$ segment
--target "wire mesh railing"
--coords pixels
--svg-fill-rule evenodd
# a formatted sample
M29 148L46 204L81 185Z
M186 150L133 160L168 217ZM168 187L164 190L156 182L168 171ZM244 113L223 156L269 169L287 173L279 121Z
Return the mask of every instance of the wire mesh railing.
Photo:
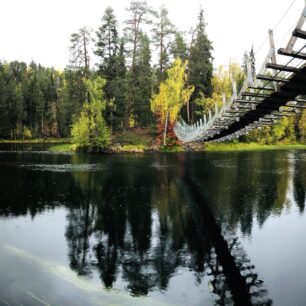
M275 36L279 39L278 46L286 46L285 49L291 51L293 45L297 53L301 53L306 50L305 40L293 37L292 32L297 28L303 30L306 17L306 0L303 8L303 12L298 22L288 29L289 22L286 18L292 18L292 13L296 14L297 9L301 10L300 2L294 0L271 31L269 31L269 35L256 51L256 58L260 58L259 53L266 51L265 55L262 59L262 65L258 69L257 77L254 80L250 61L247 65L247 77L239 93L237 95L235 82L233 79L233 93L230 99L226 99L225 95L223 95L223 103L220 110L215 104L215 109L211 110L196 123L189 125L181 119L175 123L174 130L178 138L184 142L190 142L202 140L208 140L214 136L220 134L222 130L227 130L234 123L239 122L240 118L249 112L256 110L256 106L263 102L268 96L267 91L270 95L279 90L279 80L289 80L295 73L299 69L305 64L305 59L298 58L293 56L288 59L286 56L277 56L277 51L275 45ZM222 141L248 133L255 128L260 128L261 126L273 123L284 115L288 115L289 109L304 101L301 99L297 102L286 101L286 112L280 107L278 111L273 110L268 115L266 114L261 118L231 135L218 138ZM265 48L268 43L268 49ZM275 64L269 66L269 63Z

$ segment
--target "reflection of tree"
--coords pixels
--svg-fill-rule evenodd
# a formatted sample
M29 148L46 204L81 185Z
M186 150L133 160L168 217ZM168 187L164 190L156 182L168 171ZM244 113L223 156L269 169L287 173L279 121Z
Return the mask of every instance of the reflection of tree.
M305 208L306 188L306 170L305 153L299 152L300 153L296 153L294 166L294 175L293 179L294 187L294 195L295 201L296 201L300 211L300 213L303 213Z
M233 230L238 224L244 234L250 235L252 230L253 223L256 219L261 227L267 218L272 214L279 215L287 203L286 199L288 191L290 179L288 157L285 152L276 152L263 152L259 154L252 154L244 152L233 153L229 155L223 154L216 154L211 162L209 159L205 168L193 167L195 175L201 184L201 188L204 189L205 195L212 207L216 216L226 222Z
M170 281L179 267L193 270L198 284L208 277L217 305L225 305L238 304L239 299L245 303L239 305L269 305L270 301L263 285L253 266L235 236L235 231L239 225L244 234L251 234L254 218L262 225L271 214L279 214L284 207L289 181L289 163L284 153L271 152L251 156L241 153L226 155L216 155L212 158L198 159L191 156L191 164L187 155L155 155L142 157L128 156L123 157L76 155L72 157L72 163L76 165L96 163L96 159L104 166L98 171L75 171L71 173L33 172L22 170L18 173L21 184L13 184L16 174L7 174L5 181L0 172L0 179L3 190L9 190L8 194L4 193L0 206L0 214L25 214L29 212L33 215L62 202L68 208L66 236L69 252L70 266L80 275L89 275L93 269L98 271L101 281L106 288L112 288L119 275L132 295L145 295L154 290L166 291ZM305 202L305 160L298 157L295 161L293 180L294 184L294 196L303 213ZM190 192L190 186L181 180L187 168L196 179L195 185L200 187L201 195L195 197L194 192Z
M72 208L69 213L67 217L69 223L66 232L66 237L68 242L70 265L70 267L74 270L80 275L86 275L90 273L90 265L88 253L90 249L89 239L93 232L93 221L95 217L95 207L91 205L85 200L78 208ZM81 193L79 197L82 197Z
M243 249L239 247L237 238L233 237L230 243L228 242L229 238L226 239L210 208L207 204L205 198L201 192L195 181L191 180L191 172L187 170L184 180L187 195L195 205L194 220L198 225L200 232L208 232L207 238L208 238L212 247L209 253L209 259L207 259L207 265L209 268L209 273L213 278L211 284L214 292L218 297L216 300L217 305L239 305L243 306L252 305L271 305L272 301L267 297L267 291L262 285L263 282L258 278L258 274L254 270L255 266L251 265ZM199 243L203 243L200 236Z

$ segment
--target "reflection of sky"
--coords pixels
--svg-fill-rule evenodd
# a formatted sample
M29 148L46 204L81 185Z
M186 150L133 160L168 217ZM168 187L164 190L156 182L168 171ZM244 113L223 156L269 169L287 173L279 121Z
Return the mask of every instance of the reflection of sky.
M71 215L71 210L78 216L83 216L76 204L72 209L64 207L73 203L62 203L52 210L45 209L43 202L30 208L37 213L34 218L30 216L0 217L0 246L1 250L0 267L0 292L5 289L5 294L28 292L35 293L30 298L46 297L50 303L56 298L68 301L65 305L90 305L92 297L115 303L119 301L121 305L158 305L158 301L165 303L171 302L177 305L197 306L202 305L213 305L214 296L210 291L209 282L213 279L204 272L198 283L191 261L193 260L188 239L192 238L192 234L182 232L195 229L188 223L196 221L191 216L192 203L186 204L183 195L183 186L176 183L176 176L182 169L176 156L151 155L143 157L94 157L88 162L88 177L79 169L86 164L86 157L76 158L67 172L76 171L73 175L62 171L50 172L44 169L61 169L60 165L68 166L71 157L42 156L36 161L37 155L33 154L33 160L44 165L32 173L32 177L43 179L51 175L60 182L60 176L70 180L75 191L84 185L84 195L91 195L89 203L96 209L107 204L123 204L119 201L136 201L125 205L131 205L129 213L138 213L135 207L143 212L137 216L146 217L145 212L149 212L151 231L144 233L149 235L150 245L141 256L133 247L133 232L132 225L140 238L142 227L128 223L132 220L124 216L127 226L124 239L131 247L118 251L124 253L125 257L120 255L119 270L112 290L107 291L103 289L99 273L95 267L91 265L91 272L88 276L78 277L75 271L69 268L69 249L67 245L67 230ZM218 215L226 218L225 214L237 216L236 223L231 224L232 235L237 235L247 256L267 288L269 297L273 299L275 305L301 305L306 299L306 289L304 285L306 266L304 256L306 249L305 239L306 221L294 197L294 175L299 171L301 183L305 181L302 167L306 156L305 152L295 153L277 152L191 155L191 160L199 172L208 171L214 180L202 181L202 188L214 199ZM161 254L171 259L170 251L176 250L184 260L171 275L165 292L160 292L156 286L152 288L147 297L134 299L129 294L127 281L122 270L122 262L131 260L144 261L141 269L152 269L153 263L159 255L158 248L162 239L166 242L166 253ZM247 237L239 231L239 220L244 218L243 212L236 208L238 194L253 198L242 204L249 205L254 210L251 216L252 227ZM110 181L104 181L105 187L109 188L109 183L123 183L113 190L117 193L123 192L117 201L111 190L105 204L100 197L95 198L91 192L103 186L104 172L109 172ZM101 225L94 224L99 227L90 235L89 240L90 245L86 259L89 263L96 262L94 247L101 239L105 243L108 238L104 232L101 237ZM279 191L275 186L282 188L283 196L267 193L267 203L252 203L256 195L265 184L270 184L271 189ZM9 167L10 174L26 161L21 159L17 167L14 161L13 154L8 163L15 164L13 168ZM118 174L122 177L122 168L128 169L129 180L116 180ZM161 238L161 219L168 224L168 232ZM267 209L263 223L255 222L261 212L261 205L263 210ZM172 239L181 240L180 250L171 247ZM229 193L229 198L213 194L217 190ZM279 206L273 207L275 198L284 200ZM28 168L20 167L22 173L32 171L30 165ZM73 226L80 226L82 220L75 218ZM242 178L247 181L240 184L241 188L233 189ZM205 235L203 241L198 241L198 245L205 243L209 244L214 242L206 241ZM71 304L70 296L76 297L76 304ZM222 199L230 199L231 201L219 204ZM84 203L80 199L80 210L84 208ZM150 203L137 202L139 198ZM99 164L108 166L100 170ZM97 165L98 171L91 171ZM268 181L260 181L268 176ZM144 212L140 204L145 204ZM220 188L221 183L228 185ZM150 273L143 273L149 278ZM128 212L120 208L120 212ZM135 194L136 198L128 197ZM29 207L32 202L27 200ZM35 211L40 207L41 212ZM222 180L225 176L229 180ZM77 234L83 231L78 229ZM71 238L80 238L76 235Z
M252 237L243 239L242 240L243 245L252 263L254 264L264 280L270 296L273 299L274 305L291 306L304 305L306 300L306 284L305 279L306 263L305 259L306 249L305 237L306 229L306 216L300 214L298 207L294 204L288 211L284 211L280 216L268 218L262 228L259 228L258 224L254 223L252 231Z
M67 211L63 208L58 208L50 212L45 212L38 215L33 219L29 216L5 219L0 217L0 250L1 254L0 263L0 302L11 295L20 303L33 300L40 300L55 305L103 305L114 304L131 306L144 305L169 306L173 304L159 301L160 297L132 298L124 289L124 285L119 276L113 290L107 291L103 289L98 274L94 271L90 278L77 276L75 272L69 268L67 243L65 237Z

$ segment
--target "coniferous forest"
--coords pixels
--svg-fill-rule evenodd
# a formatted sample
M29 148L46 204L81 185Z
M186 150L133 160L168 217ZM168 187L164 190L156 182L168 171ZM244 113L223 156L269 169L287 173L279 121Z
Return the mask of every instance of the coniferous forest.
M146 1L132 1L127 9L129 16L127 20L121 21L117 20L114 10L109 6L101 16L101 26L97 29L91 29L85 26L71 35L70 48L70 60L65 69L61 71L32 62L28 65L23 62L0 62L0 139L58 138L73 138L75 143L95 150L107 146L112 134L135 128L148 128L155 131L157 136L157 143L164 145L178 144L172 129L176 119L181 115L187 122L192 123L205 114L217 104L222 104L222 94L231 95L231 86L230 77L235 78L239 90L245 78L246 61L251 57L252 67L255 73L255 58L253 49L242 56L242 63L231 63L227 69L223 67L213 70L213 38L207 36L203 9L199 9L196 22L188 32L183 32L174 25L169 18L167 8L163 6L156 10L148 5ZM272 127L252 133L242 141L258 141L268 143L279 141L306 141L306 116L305 111L290 118L285 118ZM170 96L174 91L178 95L174 103ZM122 35L119 31L119 21L123 28Z

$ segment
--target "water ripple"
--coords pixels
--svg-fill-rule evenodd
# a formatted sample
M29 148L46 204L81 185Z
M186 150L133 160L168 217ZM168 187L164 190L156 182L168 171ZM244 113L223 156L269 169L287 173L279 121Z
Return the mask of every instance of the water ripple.
M18 167L29 169L35 171L39 171L58 172L92 172L101 171L106 169L106 166L101 164L19 164Z

